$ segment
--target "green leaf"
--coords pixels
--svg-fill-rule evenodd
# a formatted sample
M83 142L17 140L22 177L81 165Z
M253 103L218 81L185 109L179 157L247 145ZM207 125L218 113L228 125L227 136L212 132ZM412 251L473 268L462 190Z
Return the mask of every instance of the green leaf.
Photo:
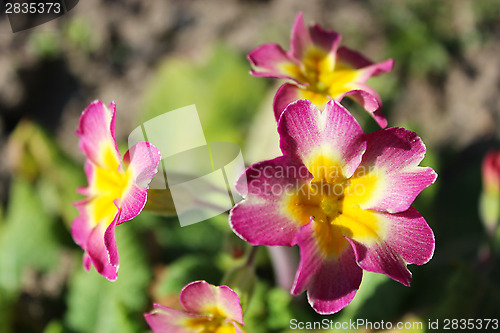
M1 229L0 240L0 287L9 292L15 293L19 290L23 271L30 267L44 271L54 268L58 262L60 250L55 230L56 226L55 222L45 210L38 193L29 183L19 178L13 178L5 222Z
M434 311L429 314L430 318L485 318L498 318L498 310L500 307L500 288L496 279L489 277L485 272L466 264L460 264L455 270L451 272L447 287L443 294L439 298L439 302Z
M63 333L64 331L63 325L58 321L52 321L46 326L43 332L44 333Z
M163 276L153 291L154 299L161 299L169 295L177 295L186 284L198 280L206 280L211 283L217 285L220 278L219 274L215 270L210 258L202 255L187 255L189 256L184 256L170 264L166 268Z
M292 298L289 292L279 288L274 288L269 291L267 301L269 311L269 315L267 321L269 328L274 329L285 329L290 327L290 319L295 317L294 316L290 308Z
M207 57L205 62L197 63L193 59L177 58L168 58L159 68L156 75L145 90L146 92L141 121L145 121L172 110L192 104L196 105L203 127L205 135L208 141L229 142L241 143L248 126L248 120L255 112L262 99L267 88L265 80L254 78L249 74L250 65L243 55L222 46L214 47L213 53ZM186 130L179 127L180 132Z
M258 333L268 333L267 325L263 325L266 321L268 319L268 315L266 307L266 295L269 290L269 286L265 283L258 281L255 288L253 295L249 303L243 318L245 323L244 327L247 332Z

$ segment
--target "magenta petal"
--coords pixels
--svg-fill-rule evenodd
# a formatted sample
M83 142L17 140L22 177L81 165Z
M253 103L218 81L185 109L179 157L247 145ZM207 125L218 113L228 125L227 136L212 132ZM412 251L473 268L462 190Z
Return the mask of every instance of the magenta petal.
M354 253L350 248L337 260L328 261L323 263L316 273L307 290L308 300L314 310L320 314L332 314L337 312L344 308L351 302L359 288L362 278L362 269L356 263Z
M380 108L373 112L370 112L370 116L372 116L377 123L378 123L381 128L386 128L388 123L386 118L384 114L382 112Z
M91 260L98 273L102 275L110 281L114 281L117 279L118 269L118 261L119 261L114 232L115 227L119 216L119 211L113 221L106 229L102 224L96 226L90 234L86 245L86 249Z
M214 286L205 281L195 281L185 286L181 292L179 298L182 305L186 311L200 315L207 314L211 314L214 310L214 308L221 312L220 315L243 324L242 311L238 295L227 286Z
M391 214L391 223L388 229L388 235L386 239L386 243L398 252L407 264L413 264L422 265L428 262L432 258L435 247L435 242L434 233L425 220L415 208L411 207L406 211L401 213Z
M116 213L118 215L113 222L109 225L104 234L104 242L109 258L109 263L113 266L118 268L119 262L119 258L118 249L116 244L115 231L116 221L120 219L119 218L120 212Z
M340 62L348 64L354 68L357 69L369 66L375 64L371 61L358 52L343 46L338 48L336 55L336 60Z
M405 263L396 251L382 241L379 243L372 244L368 247L353 240L350 240L355 252L357 261L360 267L365 270L371 272L382 273L403 284L409 286L411 279L411 273L407 268Z
M87 272L90 271L92 264L91 258L87 252L84 252L83 258L82 259L82 263L84 268Z
M246 199L238 204L231 210L229 218L232 229L240 237L253 245L263 245L272 246L276 245L293 246L296 242L296 235L301 225L301 221L295 221L284 211L283 201L289 191L294 192L296 188L308 182L312 177L304 165L294 165L285 157L279 157L273 160L261 162L250 166L246 171L245 176L240 178L236 187L240 193L248 192Z
M376 112L374 111L379 110L382 104L380 97L377 92L368 86L364 84L355 84L356 88L345 93L336 99L340 101L344 96L348 96L354 100L359 104L364 107L364 109L371 113Z
M147 200L147 193L148 189L139 187L137 185L133 184L127 194L120 203L122 213L119 220L117 224L120 224L124 222L132 219L138 215L141 212L145 205Z
M315 24L309 28L309 32L314 45L318 46L324 50L328 53L335 54L339 45L341 41L341 35L334 31L326 29L326 30L322 28L319 24Z
M308 30L305 25L303 19L303 14L300 12L297 16L294 25L292 29L291 40L291 54L298 60L302 60L304 54L312 43L311 37Z
M406 266L407 263L419 264L425 264L432 256L434 249L434 236L432 231L422 216L413 207L404 212L395 214L383 213L378 213L381 218L387 221L388 227L386 238L372 244L362 244L353 240L349 240L353 246L359 266L365 270L373 272L382 273L403 284L409 286L411 279L411 273Z
M390 59L385 61L374 64L366 67L360 70L361 74L361 79L360 77L361 82L366 82L370 77L379 75L385 73L389 72L391 71L393 66L394 66L394 59Z
M292 293L296 294L303 290L306 284L308 300L315 311L321 314L332 314L337 312L348 305L354 297L362 279L362 269L357 265L353 250L349 247L337 258L326 259L319 256L316 246L316 242L312 222L300 229L299 238L299 245L301 252L301 262L297 271L296 280L292 289Z
M116 107L114 103L110 104L110 110L100 101L95 101L89 104L80 117L79 124L76 134L80 139L79 147L94 164L101 165L103 161L100 161L101 148L103 144L108 144L114 147L114 152L118 160L120 160L120 156L115 138L115 125Z
M139 142L128 151L127 152L124 157L124 162L127 167L127 172L133 171L134 182L125 196L121 201L120 204L122 212L118 224L131 219L138 215L142 210L145 205L147 198L148 185L157 172L157 168L161 157L157 148L153 145L147 142Z
M316 241L314 235L313 224L314 222L311 217L311 222L301 228L298 235L298 239L300 254L300 261L296 273L295 278L291 290L292 295L297 295L303 292L307 287L311 279L323 263L323 259L317 248Z
M237 323L233 321L232 323L236 332L237 333L248 333L245 331L241 328L240 327Z
M366 145L363 132L360 126L351 114L341 105L335 101L329 101L322 113L312 102L305 100L300 100L289 105L281 116L278 127L281 139L280 146L285 156L289 156L294 162L307 164L308 159L311 158L311 154L319 152L332 153L342 160L339 161L343 166L343 177L350 177L354 172L361 161Z
M337 52L337 61L351 65L353 68L367 70L366 74L363 78L362 82L364 82L371 76L375 76L392 70L394 64L394 60L390 59L380 63L375 63L365 57L361 54L357 52L346 47L340 47Z
M366 136L367 142L367 149L363 157L362 165L367 169L371 169L380 176L384 178L384 184L379 193L373 195L373 200L361 207L364 209L371 209L385 211L392 213L399 212L407 210L420 192L427 187L435 182L437 175L431 167L419 167L418 165L424 157L426 151L426 147L416 133L402 128L394 128L376 131L371 133Z
M371 88L363 84L357 84L359 89L351 90L340 96L337 100L342 100L344 96L346 96L352 99L362 106L374 119L378 123L381 128L385 128L387 125L387 120L381 110L382 103L378 94Z
M92 184L94 180L94 171L95 165L91 160L87 159L85 162L84 167L84 172L86 176L88 184ZM81 194L85 196L89 196L91 195L89 187L81 187L77 189L77 193Z
M144 315L147 322L153 331L155 333L199 333L200 329L198 328L190 328L186 323L191 320L197 318L202 318L200 316L179 311L158 304L154 304L154 310Z
M135 146L131 147L125 154L123 160L128 169L132 169L135 183L140 187L147 188L151 180L156 174L158 170L158 165L161 159L160 151L155 146L148 142L138 142Z
M296 60L292 58L277 44L265 44L249 52L247 57L253 67L251 74L258 77L265 77L286 78L296 80L296 78L291 76L291 74L285 71L281 66L285 64L299 64Z
M389 72L392 70L394 63L394 59L390 59L383 62L373 64L364 68L360 70L361 74L360 81L362 82L366 82L370 77L379 75L384 73Z
M299 92L300 88L293 84L286 83L281 86L276 93L273 103L273 108L276 121L278 121L283 112L289 104L298 100L299 98Z
M86 205L89 199L83 199L83 200L73 203L77 209L79 214L74 220L71 226L71 232L74 242L85 250L86 243L93 228L90 224L89 221L86 210Z

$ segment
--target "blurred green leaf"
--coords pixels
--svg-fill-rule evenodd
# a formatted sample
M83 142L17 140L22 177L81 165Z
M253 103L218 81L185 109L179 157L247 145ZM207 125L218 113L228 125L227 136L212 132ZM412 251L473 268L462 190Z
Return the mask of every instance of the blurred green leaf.
M218 286L220 277L214 269L212 261L209 257L198 255L190 255L188 256L184 256L173 262L166 267L160 280L153 290L154 298L156 299L160 299L172 294L177 295L182 289L186 285L191 282L198 280L205 280Z
M253 295L244 314L244 319L245 325L244 327L247 332L258 333L268 333L269 331L264 324L268 318L268 314L266 308L266 296L269 289L268 285L262 281L258 281L255 288Z
M68 228L78 213L72 203L83 198L76 192L76 188L86 185L83 170L83 165L75 163L64 154L53 138L49 135L37 124L23 119L9 138L8 145L8 160L13 173L17 176L36 184L37 188L43 195L39 195L46 210L56 215L61 215Z
M64 331L63 325L58 321L53 321L49 323L44 330L43 333L63 333Z
M69 41L72 44L78 49L87 52L92 52L99 47L98 39L97 41L98 34L93 33L93 31L91 23L84 19L80 17L71 19L65 27L64 32L65 36Z
M13 317L12 313L14 309L14 304L15 298L12 293L8 293L2 288L0 288L0 332L7 333L11 333L11 324ZM0 269L4 269L1 266Z
M11 187L5 225L1 228L0 241L0 287L10 292L17 292L20 287L22 271L28 267L32 267L39 270L47 270L53 268L57 265L60 252L60 246L54 232L55 222L46 212L38 194L28 182L19 178L14 178Z
M435 312L428 315L431 319L438 318L443 319L448 318L498 318L498 309L500 309L500 288L497 281L493 280L482 271L467 265L462 264L453 270L443 298L439 299Z
M372 2L379 14L380 23L384 27L388 40L389 54L395 59L398 66L408 69L410 74L414 76L425 76L430 73L436 73L441 74L445 72L450 59L446 44L451 42L454 34L448 30L449 24L443 24L442 21L449 22L451 18L448 7L439 2L426 0L420 1L410 1L388 5L387 1Z
M147 307L147 289L151 276L151 270L145 258L142 248L126 223L116 228L116 236L120 257L120 263L119 276L117 282L110 282L96 272L94 268L88 273L82 267L78 267L70 282L69 291L67 298L68 309L65 320L69 327L77 332L114 333L136 332L137 325L144 325L142 318L139 313ZM132 312L137 315L131 316Z
M197 63L193 59L177 58L169 58L159 67L156 75L146 89L145 98L141 122L148 120L169 111L192 104L196 105L207 141L234 142L240 144L247 130L248 121L255 112L267 88L265 80L254 78L249 74L250 65L242 55L223 46L218 46L203 62Z
M268 327L272 329L285 329L290 327L290 319L295 317L290 309L291 305L292 298L289 292L279 288L274 288L269 291L267 299L267 303L269 310L269 314L267 320Z
M61 43L59 34L56 32L34 31L30 36L30 41L29 39L30 46L34 53L39 57L50 59L60 56L61 52Z

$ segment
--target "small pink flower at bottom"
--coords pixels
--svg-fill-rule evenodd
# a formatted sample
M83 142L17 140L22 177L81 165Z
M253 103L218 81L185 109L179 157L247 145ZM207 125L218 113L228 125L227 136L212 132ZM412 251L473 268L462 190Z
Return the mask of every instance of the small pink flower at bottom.
M411 275L406 264L424 264L432 257L434 249L434 234L424 219L411 205L418 194L436 180L437 175L432 168L418 166L427 151L424 144L415 133L402 128L391 128L364 134L360 126L349 112L336 101L330 101L322 112L308 100L300 100L289 105L283 113L278 124L283 156L251 165L237 182L236 189L246 197L231 210L230 223L234 232L252 245L279 246L300 246L300 260L291 292L298 295L306 290L310 304L320 314L335 313L349 304L360 284L363 270L382 273L405 285L410 285Z
M181 304L186 312L175 310L158 304L154 304L154 310L149 313L145 314L145 318L154 333L244 333L243 327L242 310L238 296L233 290L226 286L215 286L210 284L205 281L196 281L185 286L182 290L179 297Z
M302 13L299 13L292 29L291 40L291 51L285 51L277 44L265 44L251 51L247 56L252 66L251 74L260 77L271 77L288 79L291 83L286 83L280 87L275 96L273 106L276 120L278 120L287 105L299 99L306 99L311 101L322 111L328 101L332 100L340 101L345 97L349 97L364 107L383 129L388 124L380 109L382 104L381 99L377 92L365 83L369 78L390 71L394 65L392 59L379 63L374 63L359 53L345 47L339 47L341 40L341 35L334 31L324 29L318 24L311 26L307 29L304 23Z
M116 107L114 103L109 104L109 110L101 101L95 101L84 110L79 121L79 125L76 135L80 138L79 147L86 155L85 170L88 182L88 187L78 189L87 198L75 203L79 213L72 225L71 231L74 241L85 251L83 259L84 268L88 271L93 264L99 273L111 281L117 280L119 257L115 237L115 226L125 221L132 219L140 213L146 202L149 183L156 173L158 164L161 158L158 149L154 146L147 142L139 142L127 152L122 159L117 147L115 136L115 123Z

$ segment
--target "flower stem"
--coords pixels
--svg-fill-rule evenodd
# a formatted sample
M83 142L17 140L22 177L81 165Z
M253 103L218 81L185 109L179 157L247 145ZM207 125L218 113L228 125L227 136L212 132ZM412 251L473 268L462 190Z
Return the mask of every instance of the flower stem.
M245 266L249 267L253 266L257 253L259 249L259 247L257 246L252 246L250 250L250 252L245 263Z

